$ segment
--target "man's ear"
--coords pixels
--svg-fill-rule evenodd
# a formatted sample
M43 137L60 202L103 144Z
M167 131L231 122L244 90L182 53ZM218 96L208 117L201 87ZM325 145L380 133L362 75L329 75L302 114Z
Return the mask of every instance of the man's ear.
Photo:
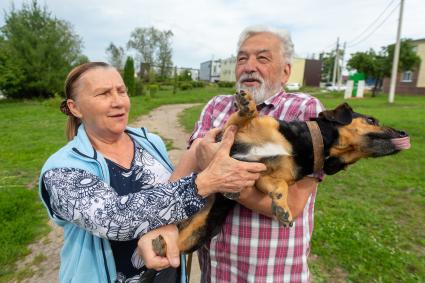
M291 74L291 70L292 70L291 64L285 64L285 67L284 65L282 75L281 82L282 86L286 85L286 84L288 81Z
M330 121L335 122L342 125L347 125L351 123L352 121L352 113L353 113L352 109L347 103L343 103L332 110L327 110L320 113L319 114L319 118L321 118Z
M73 115L74 116L81 119L83 116L81 112L79 111L78 107L75 102L75 101L71 99L67 99L67 105L69 109Z

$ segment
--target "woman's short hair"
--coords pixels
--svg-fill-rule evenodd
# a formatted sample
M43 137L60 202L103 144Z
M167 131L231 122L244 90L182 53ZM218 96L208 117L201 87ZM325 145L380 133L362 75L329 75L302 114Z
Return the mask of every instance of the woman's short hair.
M241 47L241 46L246 40L255 35L261 33L269 33L274 35L280 40L281 44L281 49L283 58L285 63L290 64L291 65L294 53L294 45L291 38L290 34L287 30L283 29L278 29L259 25L254 26L250 26L244 29L241 33L238 41L237 48L238 53Z
M68 107L67 102L68 99L72 99L75 100L76 96L76 91L79 80L83 74L90 70L98 68L108 68L112 67L108 64L103 62L89 62L80 65L72 69L67 76L64 89L65 95L65 100L60 104L60 109L64 114L68 115L68 119L66 129L66 135L68 140L72 139L76 136L78 128L81 123L81 120L73 115Z

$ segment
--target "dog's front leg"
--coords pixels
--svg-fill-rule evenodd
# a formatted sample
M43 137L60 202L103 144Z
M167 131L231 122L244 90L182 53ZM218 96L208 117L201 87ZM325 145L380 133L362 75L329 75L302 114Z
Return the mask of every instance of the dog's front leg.
M288 185L285 180L279 179L269 176L262 176L256 183L256 187L265 193L267 193L272 199L272 212L276 217L279 222L285 227L290 226L291 228L293 224L292 219L292 215L288 203Z
M258 116L258 112L256 106L256 104L251 94L250 94L242 90L235 94L235 102L238 108L238 111L230 116L224 127L225 129L231 125L236 125L239 129L246 125L250 120Z

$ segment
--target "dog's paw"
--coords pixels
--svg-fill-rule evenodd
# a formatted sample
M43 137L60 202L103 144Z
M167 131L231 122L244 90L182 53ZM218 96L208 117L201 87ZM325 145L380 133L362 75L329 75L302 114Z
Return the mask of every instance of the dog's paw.
M284 206L273 199L272 202L272 211L273 213L276 217L279 222L285 227L292 227L293 225L292 216L290 212L289 207L288 208L284 208Z
M238 193L223 193L223 195L227 198L231 200L235 200L239 199L240 195L240 193L236 192Z
M154 251L156 255L163 257L167 256L166 255L166 251L167 247L166 248L166 243L162 235L159 235L158 237L152 240L153 251Z
M237 92L235 96L236 102L237 108L238 106L239 114L240 116L253 117L255 112L256 112L256 106L255 102L252 97L252 95L242 90L238 92Z

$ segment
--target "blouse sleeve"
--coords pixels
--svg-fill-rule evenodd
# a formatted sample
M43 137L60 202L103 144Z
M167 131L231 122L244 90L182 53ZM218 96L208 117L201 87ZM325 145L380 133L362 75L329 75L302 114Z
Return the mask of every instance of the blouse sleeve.
M85 229L97 236L111 240L124 241L138 238L145 233L151 230L167 224L176 223L188 218L201 209L208 202L197 194L196 186L194 181L195 175L184 177L175 182L159 185L123 196L118 195L113 188L96 176L84 170L73 168L56 168L48 171L43 175L44 187L48 193L49 199L45 201L56 215Z

